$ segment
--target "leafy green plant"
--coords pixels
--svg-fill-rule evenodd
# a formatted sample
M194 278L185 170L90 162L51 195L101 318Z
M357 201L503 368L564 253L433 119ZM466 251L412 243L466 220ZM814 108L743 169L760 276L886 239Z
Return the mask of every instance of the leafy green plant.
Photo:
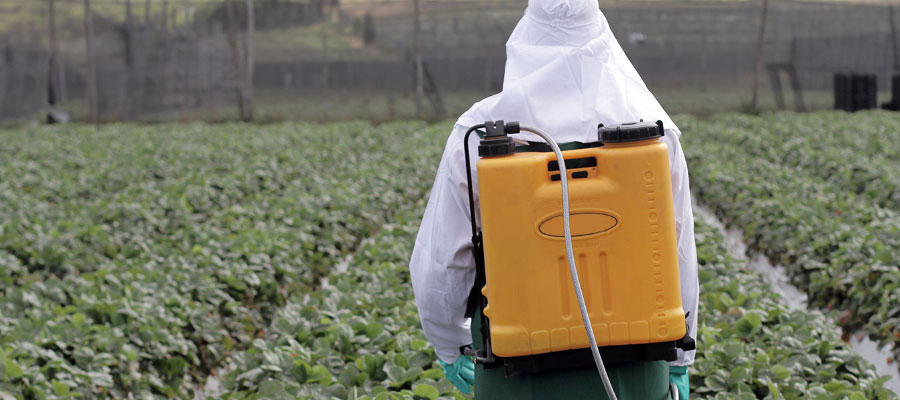
M389 220L400 206L421 199L432 181L435 165L420 155L440 154L443 130L413 123L372 126L363 122L324 126L299 124L257 127L192 125L35 128L2 133L0 179L0 255L4 271L0 287L0 346L10 364L26 373L0 374L0 390L29 398L46 396L62 384L80 396L124 397L126 392L147 396L187 397L232 353L250 347L289 297L315 289L320 279Z
M226 398L465 399L445 378L421 330L409 282L408 258L449 127L404 122L377 126L354 122L337 124L103 126L36 127L0 133L0 268L0 399L69 398L193 398L211 374L220 374ZM698 357L692 371L692 389L700 398L891 398L868 364L848 351L821 312L790 313L767 288L726 254L719 235L698 222L702 293ZM748 218L748 231L798 233L768 220ZM703 180L711 161L692 156L694 184L712 193ZM725 178L721 191L740 197L736 205L751 210L744 196ZM795 219L806 210L804 202L785 202ZM889 241L871 255L891 254ZM706 144L687 143L689 153ZM831 238L816 241L828 248Z
M285 307L277 313L265 338L256 341L250 350L234 355L235 368L223 378L230 393L224 397L234 399L250 399L265 398L265 387L277 386L293 397L316 399L323 398L360 399L464 398L443 375L434 353L421 330L412 293L407 266L408 258L425 202L424 198L398 211L396 222L386 226L353 256L346 271L331 274L321 289L305 296L292 298Z
M691 168L692 185L700 199L731 225L740 226L751 249L763 253L784 266L796 285L806 290L812 305L839 312L838 321L848 333L862 330L875 340L892 346L895 359L900 355L900 257L900 212L896 207L896 171L900 170L896 130L896 117L886 113L864 113L851 116L841 113L825 113L817 115L767 114L758 118L734 115L723 115L704 121L686 118L680 120L686 152ZM869 185L870 178L860 178L851 171L867 171L877 177L879 184ZM822 138L820 143L804 137Z
M752 399L762 398L781 399L815 398L854 399L895 399L897 395L882 387L886 378L878 378L871 365L841 342L839 331L821 311L790 311L756 274L748 271L741 262L729 256L720 233L701 221L697 221L696 226L700 283L701 281L697 357L690 371L692 396L703 398Z

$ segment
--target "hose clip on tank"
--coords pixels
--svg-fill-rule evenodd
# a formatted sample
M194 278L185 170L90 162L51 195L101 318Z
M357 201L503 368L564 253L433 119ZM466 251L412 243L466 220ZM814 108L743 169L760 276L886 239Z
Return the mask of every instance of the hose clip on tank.
M484 125L486 133L480 142L478 149L479 157L491 157L508 155L515 153L515 144L512 138L507 135L520 133L520 126L518 122L504 123L503 119L497 121L486 121Z

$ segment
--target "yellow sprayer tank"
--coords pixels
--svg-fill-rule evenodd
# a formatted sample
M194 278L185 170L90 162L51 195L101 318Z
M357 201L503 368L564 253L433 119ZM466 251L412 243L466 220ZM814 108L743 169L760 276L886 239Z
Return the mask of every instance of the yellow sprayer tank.
M676 341L686 335L685 316L682 306L667 145L657 137L646 140L607 142L601 147L564 151L569 181L571 225L577 268L598 346L612 346ZM564 238L558 162L553 152L525 152L479 159L477 168L484 247L486 286L481 290L488 302L483 312L490 322L490 335L494 354L503 357L524 356L589 347L569 272Z

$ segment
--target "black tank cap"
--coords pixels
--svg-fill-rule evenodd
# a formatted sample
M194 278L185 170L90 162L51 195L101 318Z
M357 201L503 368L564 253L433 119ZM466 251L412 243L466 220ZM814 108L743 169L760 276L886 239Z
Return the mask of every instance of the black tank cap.
M600 142L607 143L620 143L654 139L664 136L664 131L663 122L659 121L652 123L640 121L636 122L624 123L620 125L611 127L604 127L602 123L598 127L598 138Z

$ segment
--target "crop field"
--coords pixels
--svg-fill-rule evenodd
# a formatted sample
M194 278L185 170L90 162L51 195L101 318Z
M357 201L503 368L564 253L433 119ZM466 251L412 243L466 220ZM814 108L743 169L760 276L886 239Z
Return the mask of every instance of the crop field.
M702 200L727 222L741 228L749 246L785 266L795 285L805 289L813 306L838 311L838 322L849 332L861 331L893 350L893 359L900 359L900 198L900 120L892 113L872 113L849 116L841 112L803 115L776 114L758 118L736 115L721 115L705 121L683 119L680 126L685 132L685 149L691 169L692 187Z
M0 345L0 399L135 398L467 399L446 380L421 330L409 281L407 262L450 124L348 122L336 124L211 125L193 124L37 127L0 131ZM742 227L751 246L786 266L817 308L792 312L743 262L729 255L720 233L699 219L696 227L702 289L697 360L691 370L691 386L696 398L737 399L775 398L896 399L870 365L843 342L835 318L849 330L861 329L887 342L896 342L900 302L898 262L897 120L887 113L849 116L843 114L720 116L707 120L679 118L696 193L726 221Z

